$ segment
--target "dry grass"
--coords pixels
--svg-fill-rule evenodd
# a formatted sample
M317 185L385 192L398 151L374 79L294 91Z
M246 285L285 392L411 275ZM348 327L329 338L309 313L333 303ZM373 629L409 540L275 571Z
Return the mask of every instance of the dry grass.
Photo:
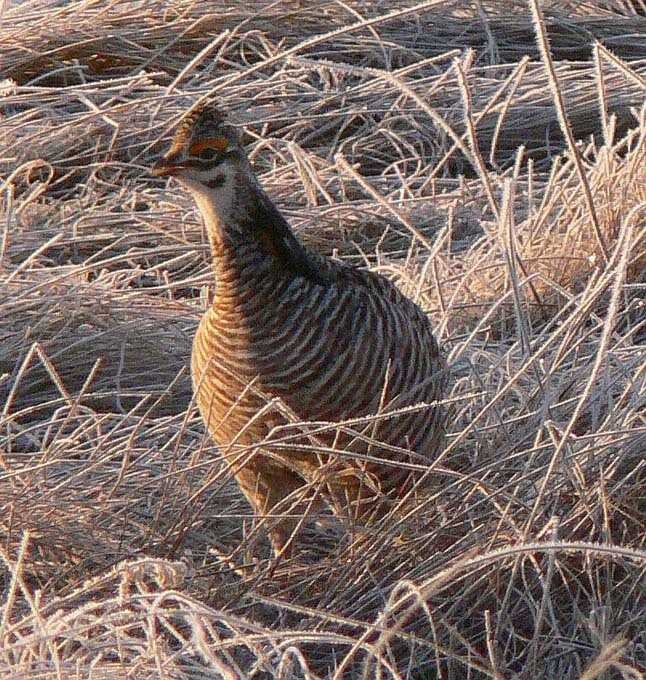
M646 675L644 568L645 393L646 65L644 3L625 0L544 3L544 22L522 2L401 2L267 2L224 3L205 17L199 5L170 1L48 3L37 0L3 8L0 49L0 273L0 548L5 590L0 616L0 675L9 678L600 678L640 678ZM309 246L385 273L431 313L454 369L448 446L430 470L432 489L409 501L402 512L370 528L341 527L327 519L303 529L299 542L309 549L292 560L271 560L260 528L272 519L254 520L191 403L187 364L192 336L212 285L205 235L190 199L175 185L152 179L145 171L183 109L212 91L243 121L261 179Z

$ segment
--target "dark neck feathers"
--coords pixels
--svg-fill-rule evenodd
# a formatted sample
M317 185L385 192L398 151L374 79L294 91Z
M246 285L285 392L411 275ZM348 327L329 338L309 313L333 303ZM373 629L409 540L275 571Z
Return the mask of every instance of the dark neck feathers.
M230 266L236 263L229 261L239 256L246 259L255 250L259 259L267 261L269 271L273 270L285 274L302 277L319 285L325 286L329 284L324 268L298 241L289 225L268 196L255 180L243 182L243 178L237 178L235 195L226 214L221 214L214 199L203 196L197 201L209 228L216 225L217 233L210 234L216 260L224 257Z
M290 226L267 195L260 189L255 194L250 202L248 210L240 222L244 232L259 242L260 246L273 260L276 266L283 271L291 273L296 276L300 276L319 284L325 285L325 276L321 267L296 238Z

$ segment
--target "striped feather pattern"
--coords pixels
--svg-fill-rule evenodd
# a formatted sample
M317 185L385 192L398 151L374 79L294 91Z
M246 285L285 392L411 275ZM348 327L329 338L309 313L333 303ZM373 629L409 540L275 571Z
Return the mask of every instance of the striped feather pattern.
M152 169L157 176L174 175L191 191L203 216L211 243L217 287L214 302L202 319L194 340L191 367L198 406L208 429L229 461L234 443L248 447L244 459L231 460L232 472L257 513L285 510L283 500L309 482L316 482L334 510L347 515L383 514L389 503L407 490L419 474L400 464L404 461L423 465L435 457L442 441L444 414L440 407L404 408L442 399L448 371L437 345L427 316L385 278L306 251L255 178L235 130L211 103L190 112L179 126L170 150ZM268 435L294 418L300 421L338 422L399 409L399 414L348 427L303 434L299 441L266 442ZM295 518L283 518L270 533L275 549L283 549L295 525Z
M223 447L230 443L257 444L268 436L273 427L289 422L278 407L267 410L249 426L249 421L267 405L267 398L277 397L301 420L340 421L376 413L384 406L394 409L441 399L448 374L428 320L421 310L385 279L370 272L356 270L338 262L310 255L313 265L324 275L324 285L277 266L259 243L251 240L221 248L214 256L217 289L215 301L202 319L193 345L192 372L200 412L215 441ZM410 449L410 455L397 453L348 434L340 438L332 433L322 438L325 446L389 460L405 457L417 465L436 457L443 435L443 410L436 406L386 419L367 428L370 438L399 449ZM311 480L318 466L315 454L286 448L278 454L286 463L281 477L279 463L264 456L255 456L247 467L254 469L250 488L240 485L258 512L267 510L301 483ZM331 502L360 501L366 496L374 496L375 482L380 496L398 496L416 479L408 470L372 462L363 466L344 455L337 464L338 484L327 484ZM342 475L343 470L354 467L368 474L373 489L357 490L359 475ZM284 490L263 491L259 486L267 469ZM286 537L279 536L274 544L283 545Z

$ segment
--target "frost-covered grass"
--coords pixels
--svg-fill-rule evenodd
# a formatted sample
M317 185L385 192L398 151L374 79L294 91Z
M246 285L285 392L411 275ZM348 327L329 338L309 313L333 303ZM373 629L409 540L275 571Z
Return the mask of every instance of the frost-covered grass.
M643 2L547 2L542 22L533 2L303 2L187 3L174 1L57 3L35 0L4 7L0 40L0 160L0 554L4 583L0 623L0 675L9 678L586 678L641 678L646 672L644 569L645 406L646 26ZM303 529L294 559L272 559L261 526L272 518L254 518L193 406L187 369L192 337L213 285L205 234L192 201L177 185L152 178L146 171L183 111L205 94L215 94L245 128L254 164L268 190L308 247L381 271L429 312L453 368L447 447L433 465L430 487L403 513L363 529L323 521Z

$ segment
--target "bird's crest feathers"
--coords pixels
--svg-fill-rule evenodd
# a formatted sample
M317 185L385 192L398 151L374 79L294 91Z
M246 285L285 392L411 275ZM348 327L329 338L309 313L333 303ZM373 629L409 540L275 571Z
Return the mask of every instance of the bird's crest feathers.
M172 146L175 148L184 147L191 143L191 153L196 154L204 148L212 148L218 151L225 151L232 143L236 142L238 136L234 127L228 122L226 113L217 105L214 99L206 99L189 110L181 120L175 133Z

